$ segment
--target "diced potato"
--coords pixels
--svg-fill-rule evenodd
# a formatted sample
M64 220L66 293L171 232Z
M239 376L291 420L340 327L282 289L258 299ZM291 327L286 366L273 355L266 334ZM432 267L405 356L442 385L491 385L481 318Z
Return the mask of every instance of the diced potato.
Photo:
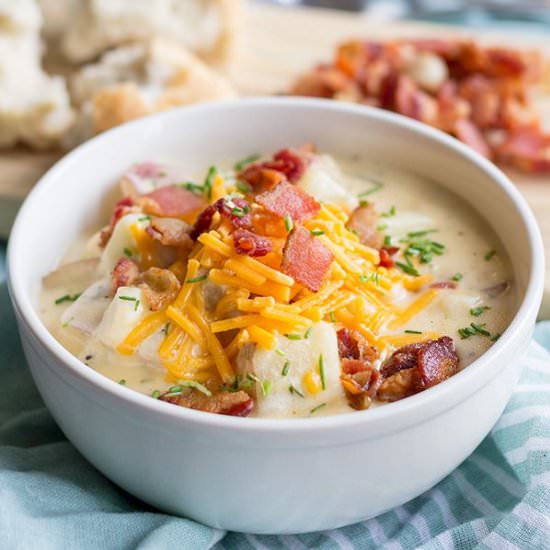
M106 277L89 286L75 302L70 305L64 312L61 319L63 325L70 326L89 334L93 332L99 324L110 302L111 283L110 278Z
M327 408L343 407L347 406L345 395L340 380L340 363L336 333L332 325L322 322L313 326L307 339L295 340L282 336L278 337L278 351L255 348L252 357L246 361L239 361L242 366L244 362L257 379L256 385L257 407L258 415L262 417L297 416L301 417L310 415L312 410L325 403ZM325 390L322 387L319 365L320 357L322 357L325 386ZM282 375L288 361L287 374Z
M141 289L136 287L119 287L114 297L106 310L100 323L95 332L95 336L107 346L115 348L123 341L133 328L137 326L150 311Z
M147 217L142 214L136 213L129 214L121 218L116 225L112 235L101 256L100 264L99 268L101 272L106 274L111 272L117 262L120 258L125 256L125 249L136 252L136 242L131 229L134 224L144 229L149 223Z
M338 166L331 156L325 155L321 155L316 157L307 169L305 173L298 183L300 188L320 201L333 203L347 207L351 210L355 208L358 204L357 198L346 190L341 184L344 178Z

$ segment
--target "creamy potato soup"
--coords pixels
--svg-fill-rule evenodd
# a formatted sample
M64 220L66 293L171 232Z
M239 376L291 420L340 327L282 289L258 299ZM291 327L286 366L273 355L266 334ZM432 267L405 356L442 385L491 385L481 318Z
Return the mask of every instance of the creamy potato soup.
M239 160L234 166L210 167L205 176L191 178L184 170L147 161L132 167L120 177L121 199L108 214L111 220L95 234L78 239L57 270L45 277L39 312L52 334L84 364L126 387L171 404L226 415L288 418L327 415L365 409L425 391L465 368L496 341L511 319L515 302L511 266L495 234L470 206L442 187L408 173L360 159L337 159L305 148Z

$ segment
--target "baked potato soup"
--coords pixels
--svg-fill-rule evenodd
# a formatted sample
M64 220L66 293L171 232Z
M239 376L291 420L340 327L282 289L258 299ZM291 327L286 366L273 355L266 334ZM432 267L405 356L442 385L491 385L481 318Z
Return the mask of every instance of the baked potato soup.
M284 418L339 414L400 400L445 381L485 352L498 338L511 319L514 306L514 286L507 257L495 234L471 206L434 182L358 157L336 159L309 146L212 166L202 174L189 174L183 169L154 162L136 164L120 177L120 199L106 216L107 224L93 235L80 237L57 269L44 278L39 312L51 333L84 364L128 388L178 406L227 415Z

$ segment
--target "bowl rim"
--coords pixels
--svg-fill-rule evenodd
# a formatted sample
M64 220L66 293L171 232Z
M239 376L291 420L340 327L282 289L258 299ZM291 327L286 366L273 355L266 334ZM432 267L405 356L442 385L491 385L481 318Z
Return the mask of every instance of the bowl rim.
M111 396L165 418L200 425L220 428L224 430L297 433L375 425L381 421L395 420L417 409L421 410L440 401L475 377L479 370L495 356L504 352L525 329L524 325L533 322L541 302L544 282L544 251L541 234L532 212L523 196L506 175L495 165L456 139L436 129L401 115L371 107L322 99L257 97L222 101L178 108L144 117L111 129L78 146L57 162L42 176L25 200L18 213L8 243L7 263L8 287L14 307L30 332L44 348L75 375ZM402 400L364 411L353 411L336 415L290 419L252 417L248 418L231 417L174 406L123 386L87 366L69 352L50 334L31 302L29 294L17 276L17 258L18 242L30 228L27 212L40 200L42 194L69 167L78 162L81 155L93 149L105 140L136 131L156 122L164 122L195 114L252 108L301 109L308 111L327 110L398 126L444 145L489 176L505 193L512 202L527 232L532 263L527 287L515 315L497 342L471 364L443 383ZM473 383L469 396L480 388Z

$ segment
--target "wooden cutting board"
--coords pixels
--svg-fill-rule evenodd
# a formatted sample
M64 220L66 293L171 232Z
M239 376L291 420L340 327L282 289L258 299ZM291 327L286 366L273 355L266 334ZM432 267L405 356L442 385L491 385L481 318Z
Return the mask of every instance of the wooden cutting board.
M453 27L411 22L388 22L353 14L328 10L299 8L280 8L260 5L250 7L246 16L243 44L239 58L231 69L230 75L240 93L248 96L282 93L296 77L316 63L331 59L334 48L338 43L351 37L378 39L412 36L438 36L447 37L458 34L468 35L482 42L521 47L536 47L550 56L550 41L542 35L525 35L492 31L464 30ZM32 153L22 149L0 153L0 236L6 236L19 205L36 181L59 157L58 153ZM545 240L546 256L550 259L550 176L538 177L515 173L510 173L511 178L518 186L535 212ZM546 318L550 318L550 267L547 267L546 294L542 314ZM541 106L542 117L547 118L550 128L550 100Z

